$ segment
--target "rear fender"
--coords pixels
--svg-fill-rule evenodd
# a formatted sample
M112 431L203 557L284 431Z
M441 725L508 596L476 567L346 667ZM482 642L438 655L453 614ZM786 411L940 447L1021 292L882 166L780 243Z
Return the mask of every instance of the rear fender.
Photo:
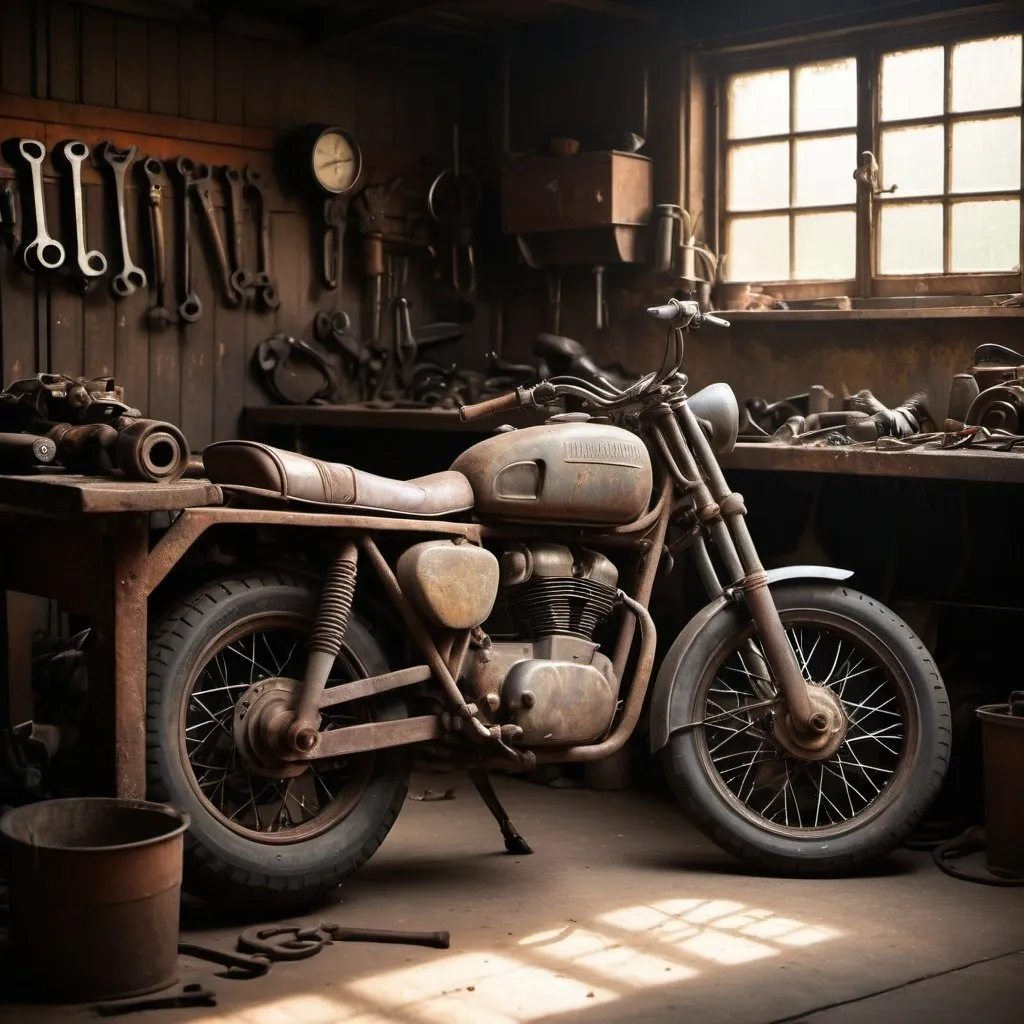
M656 753L666 745L673 731L686 723L681 720L677 722L673 718L683 713L681 708L675 711L676 703L673 699L675 692L686 680L686 674L701 671L703 666L688 663L687 655L716 616L723 614L736 603L734 596L728 592L702 608L687 624L679 634L663 660L653 691L650 712L650 732L651 750ZM769 587L792 580L819 579L841 582L853 576L852 571L824 566L800 565L767 570Z

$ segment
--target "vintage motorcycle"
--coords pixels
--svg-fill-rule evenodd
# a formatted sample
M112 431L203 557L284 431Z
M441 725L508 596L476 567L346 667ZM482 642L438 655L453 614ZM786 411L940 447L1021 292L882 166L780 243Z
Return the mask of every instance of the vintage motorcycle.
M150 795L187 809L186 887L211 900L288 907L308 902L359 868L382 843L403 804L413 759L437 768L466 769L500 825L509 852L530 853L493 792L487 773L603 759L619 750L637 727L655 661L656 629L647 608L655 579L674 555L688 549L710 600L680 632L664 656L649 704L650 742L694 822L717 843L759 870L810 876L849 871L894 849L922 817L944 778L951 722L941 674L920 639L890 609L846 586L847 570L807 565L765 571L747 529L743 497L729 489L715 456L735 444L739 409L730 387L716 383L688 397L682 364L684 333L707 323L729 326L692 303L674 300L647 311L670 328L663 366L626 387L605 379L554 378L460 410L466 421L570 400L577 409L519 429L506 425L464 452L449 471L401 482L244 440L215 443L204 451L206 472L228 495L227 507L181 512L157 548L198 551L231 569L166 608L151 632L148 689Z

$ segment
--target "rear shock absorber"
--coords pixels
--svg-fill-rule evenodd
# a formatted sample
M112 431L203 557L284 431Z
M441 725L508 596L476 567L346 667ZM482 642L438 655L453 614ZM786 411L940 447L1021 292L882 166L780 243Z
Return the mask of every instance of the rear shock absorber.
M304 679L294 719L287 732L288 744L295 750L309 754L319 742L319 703L331 670L339 653L350 621L357 576L358 549L354 541L345 541L327 574L309 645L309 655Z

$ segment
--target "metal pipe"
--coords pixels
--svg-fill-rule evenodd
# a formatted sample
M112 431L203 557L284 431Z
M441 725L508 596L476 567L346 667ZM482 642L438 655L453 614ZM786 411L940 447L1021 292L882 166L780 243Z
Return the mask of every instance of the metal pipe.
M433 676L429 666L423 665L347 682L325 689L320 699L319 707L323 709L381 693L430 680Z
M652 526L663 513L665 505L671 501L673 497L670 477L666 473L660 483L660 497L654 507L640 518L632 523L621 526L613 527L610 532L617 535L629 534L643 531Z
M619 598L633 614L633 623L640 622L641 643L637 664L630 691L625 703L621 719L609 735L599 743L577 746L560 751L541 751L537 753L537 763L559 763L590 762L600 760L618 751L632 734L639 719L653 666L657 639L655 625L644 604L619 591Z
M702 536L698 536L692 546L692 554L696 570L709 597L715 599L722 596L723 588L709 554L705 540Z

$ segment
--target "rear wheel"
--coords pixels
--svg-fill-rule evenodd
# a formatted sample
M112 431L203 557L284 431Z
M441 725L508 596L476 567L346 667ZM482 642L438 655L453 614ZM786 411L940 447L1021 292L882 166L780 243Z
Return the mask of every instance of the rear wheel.
M152 798L176 804L191 813L192 826L186 837L185 889L214 902L285 909L309 903L353 872L374 852L389 831L405 798L410 762L405 750L386 750L315 762L299 774L257 767L238 749L232 725L236 703L260 678L303 678L306 643L319 594L309 584L286 576L268 573L211 584L166 615L150 634L147 724L149 788ZM353 617L328 685L385 672L389 667L383 651L366 624ZM325 711L320 729L326 731L355 723L403 717L406 709L400 698L360 701Z
M754 625L739 607L717 616L689 653L689 664L703 666L685 674L673 698L684 706L673 720L705 723L674 735L666 749L666 764L672 784L699 827L724 849L763 869L810 875L850 870L895 849L922 817L940 787L948 762L950 730L949 705L937 667L918 637L890 610L856 591L829 585L799 584L773 590L782 621L807 682L823 688L822 705L840 708L842 723L835 742L820 758L802 756L787 727L783 700L768 674Z

